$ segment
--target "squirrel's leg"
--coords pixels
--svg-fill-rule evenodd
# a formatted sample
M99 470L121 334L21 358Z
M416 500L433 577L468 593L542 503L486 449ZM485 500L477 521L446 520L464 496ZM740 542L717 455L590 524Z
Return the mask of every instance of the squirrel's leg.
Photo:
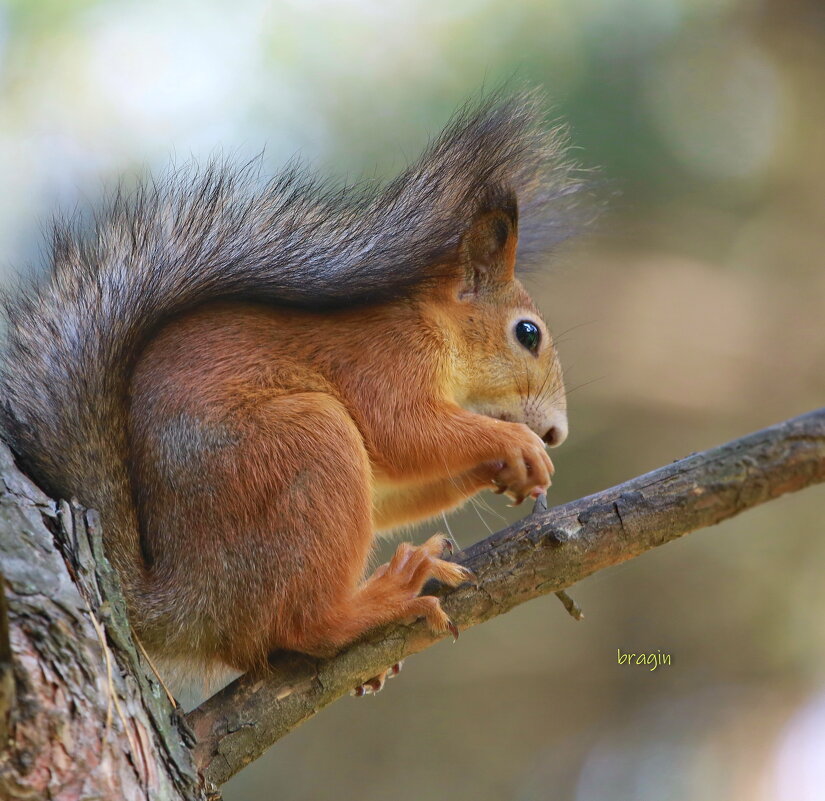
M386 423L380 419L375 419L373 436L380 446L372 446L378 466L389 481L434 480L480 468L486 463L501 462L501 468L495 479L496 484L518 503L531 494L538 495L549 486L554 468L540 437L523 424L503 421L469 411L449 403L437 404L423 403L410 413L403 428L395 426L391 417ZM414 429L418 435L412 439L403 434Z
M393 621L424 617L434 631L456 631L435 597L417 597L427 580L433 577L453 586L472 577L465 567L439 559L445 546L444 537L433 538L420 547L402 544L391 561L362 583L374 536L372 528L371 469L359 430L340 401L322 392L264 396L246 416L247 435L237 449L233 471L243 482L243 509L233 508L232 498L226 498L226 529L234 529L231 556L243 551L247 563L239 574L214 583L214 592L229 598L236 585L247 593L235 615L241 625L227 634L220 654L228 664L245 671L259 663L262 645L268 650L287 649L323 656L333 654L371 628Z
M401 580L410 582L413 588L431 576L437 578L449 586L457 586L463 582L476 580L474 574L462 566L441 560L442 555L454 552L452 542L442 534L435 534L422 545L417 547L405 542L399 545L391 561L379 567L364 586L364 595L368 595L371 588L386 582ZM420 587L413 598L402 604L401 609L389 619L410 622L420 618L425 620L435 633L450 632L456 640L459 633L457 628L444 613L437 598L430 596L419 596ZM360 696L379 692L383 687L386 679L399 673L403 662L399 662L354 689L353 694Z
M458 635L458 630L442 609L436 597L418 595L428 580L434 578L450 586L457 586L462 583L475 580L473 573L460 565L441 559L444 552L452 549L445 535L436 534L420 546L401 543L390 561L376 569L373 574L347 597L340 597L336 604L330 606L315 626L302 633L300 640L290 647L313 654L330 655L371 629L394 621L410 623L423 618L434 633Z

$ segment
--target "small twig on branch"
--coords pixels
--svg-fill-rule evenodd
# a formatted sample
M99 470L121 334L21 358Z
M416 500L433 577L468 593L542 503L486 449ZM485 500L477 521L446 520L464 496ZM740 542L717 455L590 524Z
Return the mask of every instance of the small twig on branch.
M581 608L576 603L572 597L564 590L555 591L556 596L562 603L569 615L578 621L584 619L584 614Z
M695 455L596 494L532 516L468 548L456 558L479 577L477 589L467 585L442 595L444 609L462 630L482 622L539 595L559 592L592 573L634 557L696 529L713 525L766 501L825 480L825 408ZM348 691L402 659L433 644L435 638L423 625L390 626L327 661L286 654L273 659L271 676L242 676L186 716L197 738L195 757L199 770L210 783L220 785L266 750L270 745Z
M567 614L575 620L584 620L584 613L579 605L563 590L558 590L555 595L561 602L563 607L567 610ZM536 502L533 507L533 514L537 515L547 511L547 495L543 493L536 498Z
M584 613L571 596L565 590L560 590L555 593L556 597L560 600L568 614L576 620L579 621L584 618ZM544 492L536 498L532 513L534 515L546 512L548 508L546 494Z

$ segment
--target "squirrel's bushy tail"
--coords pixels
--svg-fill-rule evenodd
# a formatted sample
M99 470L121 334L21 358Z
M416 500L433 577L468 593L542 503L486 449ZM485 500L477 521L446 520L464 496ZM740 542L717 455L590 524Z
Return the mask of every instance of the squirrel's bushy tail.
M166 319L200 303L221 298L246 298L316 308L386 300L406 295L414 285L438 278L432 271L452 253L473 214L497 191L515 192L520 207L520 258L541 253L567 235L580 179L561 153L563 136L546 128L536 96L528 92L504 99L497 95L459 112L419 160L387 185L332 186L295 167L260 186L252 169L235 170L223 165L146 183L128 195L119 192L86 234L73 225L55 225L51 269L46 279L5 299L8 327L5 361L0 374L2 420L5 436L31 472L50 491L101 510L110 553L128 586L130 574L138 582L142 564L127 464L127 406L131 367L148 336Z

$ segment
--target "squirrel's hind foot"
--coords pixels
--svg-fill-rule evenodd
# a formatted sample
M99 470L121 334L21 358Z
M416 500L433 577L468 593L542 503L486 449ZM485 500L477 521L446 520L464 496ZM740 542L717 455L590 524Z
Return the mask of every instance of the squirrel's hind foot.
M351 695L358 697L376 694L382 690L387 679L397 676L400 672L403 666L403 660L394 664L390 668L351 690Z

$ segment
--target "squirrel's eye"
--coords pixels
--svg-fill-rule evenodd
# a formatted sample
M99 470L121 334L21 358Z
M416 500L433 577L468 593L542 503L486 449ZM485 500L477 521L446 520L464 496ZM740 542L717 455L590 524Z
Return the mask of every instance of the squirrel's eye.
M515 327L515 334L518 341L527 349L532 352L536 352L538 348L541 338L541 334L539 328L533 323L526 320L522 320L517 323Z

